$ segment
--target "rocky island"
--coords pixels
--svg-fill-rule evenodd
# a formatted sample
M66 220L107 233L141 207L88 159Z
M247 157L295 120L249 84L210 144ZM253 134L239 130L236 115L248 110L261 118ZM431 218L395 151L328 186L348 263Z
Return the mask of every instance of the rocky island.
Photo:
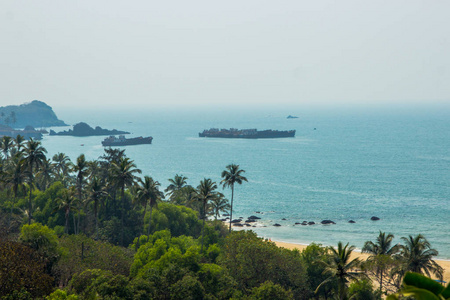
M58 119L52 108L45 103L41 101L37 100L33 100L32 102L19 105L12 105L0 107L0 125L4 125L9 126L15 128L24 128L29 125L30 126L35 127L64 126L68 126L63 121Z
M62 136L91 136L114 135L118 135L129 134L129 132L117 130L115 129L111 130L100 128L102 127L97 126L93 128L86 123L82 122L78 123L73 126L73 130L69 129L68 131L56 132L54 130L50 130L50 131L49 135L53 136L57 135Z
M23 136L26 140L33 138L33 139L38 140L42 139L43 133L45 133L45 130L37 130L31 126L27 126L22 130L20 130L14 129L6 125L0 125L0 139L4 136L8 136L12 138L16 138L19 135Z

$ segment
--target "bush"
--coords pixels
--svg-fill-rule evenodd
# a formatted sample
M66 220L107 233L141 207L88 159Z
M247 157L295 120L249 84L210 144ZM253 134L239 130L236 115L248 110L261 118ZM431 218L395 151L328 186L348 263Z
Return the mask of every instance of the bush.
M374 291L372 284L370 280L359 280L361 281L356 281L350 284L348 291L348 296L353 300L376 300L381 299L381 296L379 290Z
M45 273L46 266L40 254L35 250L16 242L4 241L0 240L0 297L10 297L10 299L22 299L35 298L42 297L49 294L52 290L52 286L53 278Z
M292 292L290 290L286 290L281 286L270 281L266 281L266 282L260 285L259 287L253 288L251 296L251 299L258 300L264 300L268 299L275 300L285 300L294 299L293 296Z
M236 231L228 235L221 253L218 259L219 265L226 267L238 284L239 289L249 294L253 288L258 287L269 279L275 284L278 284L285 289L291 289L296 299L306 298L310 291L307 281L306 269L298 251L281 248L277 247L274 243L258 238L254 232L250 231Z

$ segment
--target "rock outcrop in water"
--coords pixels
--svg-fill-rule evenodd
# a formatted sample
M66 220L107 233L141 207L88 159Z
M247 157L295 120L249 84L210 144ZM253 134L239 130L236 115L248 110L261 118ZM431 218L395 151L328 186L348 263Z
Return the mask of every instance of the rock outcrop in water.
M36 140L38 140L42 139L43 133L41 130L37 130L35 129L31 126L26 126L24 130L17 130L5 125L0 125L0 138L3 136L8 136L14 138L15 138L19 135L23 136L26 140L32 138Z
M95 129L90 126L87 123L81 122L79 123L78 123L73 126L73 131L71 128L67 131L58 132L58 133L52 130L50 130L50 135L69 136L94 136L111 135L115 135L128 134L130 133L125 131L121 131L114 129L112 130L104 129L98 126Z

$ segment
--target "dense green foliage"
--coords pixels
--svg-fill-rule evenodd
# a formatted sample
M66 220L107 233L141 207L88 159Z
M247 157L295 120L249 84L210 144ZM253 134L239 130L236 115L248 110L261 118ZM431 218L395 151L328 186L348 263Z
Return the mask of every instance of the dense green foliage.
M442 270L432 259L437 253L422 235L403 238L404 245L391 245L393 236L381 232L376 242L367 242L362 249L370 254L370 259L363 263L350 257L354 247L339 243L337 249L311 244L302 252L277 247L273 242L259 238L253 231L230 231L227 225L216 219L224 212L232 214L232 207L224 195L218 191L218 184L209 178L203 179L197 186L188 184L188 178L177 174L170 182L164 194L160 189L161 184L150 176L137 177L141 172L123 150L106 148L103 156L90 162L81 154L73 164L65 154L59 153L50 160L39 141L25 141L19 136L15 139L2 138L0 144L0 298L5 299L179 299L348 299L379 299L382 293L396 292L400 289L404 274L411 271L442 276ZM238 165L230 164L222 174L222 187L230 187L232 201L234 196L234 185L247 181ZM379 283L379 289L374 287L372 280Z

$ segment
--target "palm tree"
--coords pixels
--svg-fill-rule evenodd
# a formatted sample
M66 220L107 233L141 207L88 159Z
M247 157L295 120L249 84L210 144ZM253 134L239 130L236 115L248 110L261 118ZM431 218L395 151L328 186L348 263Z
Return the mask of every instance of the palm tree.
M16 156L11 160L8 172L4 173L3 181L5 182L7 186L11 187L13 194L13 202L11 206L11 211L8 223L10 224L10 220L16 200L19 189L25 181L26 177L26 172L25 168L24 161L20 159L20 156Z
M29 192L28 215L28 224L31 225L32 211L32 201L31 203L33 185L34 175L34 168L37 168L42 165L43 162L46 158L45 153L47 153L46 149L40 145L41 143L30 138L25 146L25 152L24 159L28 167L29 175Z
M164 190L167 194L169 198L169 199L173 200L173 198L175 198L180 190L187 184L187 180L188 178L182 175L179 175L177 173L173 179L168 179L168 180L170 183L170 185Z
M232 193L231 200L230 217L229 230L231 233L231 227L232 217L233 207L234 191L234 187L235 183L241 184L244 182L242 181L247 181L247 178L241 175L245 172L245 170L239 169L239 165L233 164L226 166L226 170L222 171L221 177L224 178L221 182L223 186L223 188L227 187L231 187Z
M402 269L403 273L409 271L422 274L424 273L431 278L431 273L434 273L438 278L442 279L443 273L442 267L437 264L432 258L438 255L438 251L431 248L431 245L423 235L419 234L413 238L410 234L408 238L404 237L400 238L405 242L405 245L400 245L400 259L403 265Z
M206 178L201 181L199 187L198 185L196 193L194 198L201 202L202 206L202 213L201 211L203 221L202 230L201 246L201 250L200 252L201 254L203 250L204 236L204 231L206 216L206 209L208 202L215 198L216 197L215 192L217 188L217 184L210 179L206 179Z
M82 193L84 181L84 179L87 175L87 171L88 163L85 158L85 154L81 154L77 159L76 163L73 168L74 171L77 172L76 179L77 185L78 201L80 205L82 202ZM75 228L76 235L79 231L80 216L80 212L78 212L78 228L79 229Z
M216 197L212 200L211 205L212 212L211 210L211 212L214 216L216 220L220 215L221 212L226 212L230 209L230 205L228 201L222 193L217 193Z
M67 184L67 179L69 176L70 171L72 167L72 163L70 159L66 154L62 153L57 153L52 157L57 175L57 180L61 181L61 182L65 187Z
M398 253L399 249L399 245L392 245L392 241L395 236L389 233L387 236L386 233L380 231L375 243L371 241L366 241L362 249L362 253L370 253L369 257L366 261L373 262L376 266L376 273L379 278L380 288L380 292L382 292L383 276L386 271L386 267L385 260L390 259L394 255Z
M125 189L126 187L134 185L137 178L134 174L137 173L141 173L141 170L137 169L133 161L128 158L121 157L118 163L112 163L112 178L121 192L122 205L121 220L122 229L121 240L123 246L124 225L125 205Z
M43 162L39 171L37 174L38 175L40 180L37 182L41 183L37 185L40 190L46 190L48 186L52 179L52 177L54 173L54 165L51 161L50 159L45 159Z
M64 231L67 235L68 233L69 225L69 221L70 211L76 211L77 209L76 203L77 199L75 196L75 191L73 187L66 189L62 190L61 198L57 199L58 203L58 206L54 209L54 213L55 212L59 210L63 210L65 215L65 226Z
M97 177L95 176L91 178L91 181L88 190L88 202L92 201L94 204L95 229L96 233L95 236L95 240L99 239L98 238L98 205L101 200L107 195L107 193L104 186L101 180Z
M146 212L147 206L148 204L150 207L150 213L148 231L149 236L151 232L151 225L152 211L153 207L157 207L158 200L163 199L164 195L159 189L160 184L158 181L154 181L152 177L148 176L144 176L144 180L139 180L140 184L137 190L137 196L140 203L144 205L143 222L144 226L144 220Z
M20 135L17 135L15 139L14 140L15 147L16 147L19 152L20 152L22 147L23 147L23 142L24 144L25 140L24 136Z
M317 287L316 292L325 284L333 281L337 282L338 288L338 299L342 300L346 298L347 294L347 283L352 280L356 280L365 275L362 273L354 271L360 264L359 258L351 259L350 258L352 251L356 248L353 246L348 247L348 242L344 247L342 242L338 242L338 246L337 250L332 247L328 247L331 252L330 261L319 261L318 263L324 264L325 268L324 272L330 276L326 279Z
M11 137L9 136L3 136L2 140L0 143L3 153L8 160L9 156L9 153L11 149L13 146L13 142Z

